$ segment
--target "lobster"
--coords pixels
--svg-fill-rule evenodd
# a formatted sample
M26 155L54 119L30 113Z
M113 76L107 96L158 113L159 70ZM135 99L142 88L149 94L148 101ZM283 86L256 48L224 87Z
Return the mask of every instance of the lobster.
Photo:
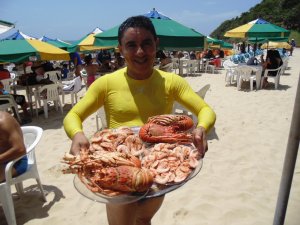
M178 115L164 114L166 115L161 115L150 117L145 125L142 126L139 132L139 136L144 142L155 143L163 142L170 143L192 143L192 135L185 132L194 126L193 121L190 117L183 115Z
M120 166L116 167L98 168L99 169L91 168L85 168L85 172L79 174L79 177L83 183L87 186L87 188L94 192L103 193L107 195L112 196L117 195L123 193L140 192L144 192L148 190L152 186L153 182L153 177L151 172L147 169L140 168L129 166ZM82 176L86 173L90 174L87 176Z
M141 168L141 161L136 157L130 154L117 152L106 152L102 151L90 152L92 151L81 149L80 155L76 156L66 153L62 161L70 166L62 172L69 173L77 174L84 185L93 192L102 193L111 196L118 195L122 193L135 192L143 192L149 189L153 182L153 176L149 170Z

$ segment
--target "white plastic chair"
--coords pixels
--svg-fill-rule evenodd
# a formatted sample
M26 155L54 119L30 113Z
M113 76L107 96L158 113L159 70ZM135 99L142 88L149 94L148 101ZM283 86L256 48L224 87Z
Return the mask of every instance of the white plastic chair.
M278 67L280 68L274 69L266 69L264 72L264 76L261 80L261 88L263 88L263 82L264 78L273 78L274 80L275 85L275 89L278 89L279 84L280 80L280 76L281 76L283 69L282 71L282 66ZM277 71L276 72L276 76L270 76L269 73L270 72L274 71L273 72Z
M48 118L48 106L47 102L49 101L53 101L55 106L56 111L58 111L58 107L60 107L61 114L63 114L63 109L61 101L59 95L59 90L61 87L60 85L56 84L48 84L50 85L45 85L35 91L35 98L36 106L37 106L38 102L40 105L41 99L43 102L44 114L45 118ZM37 117L38 115L38 107L36 107L36 112Z
M26 153L28 160L28 164L26 172L16 177L12 177L12 169L14 164L24 156L22 156L15 160L11 161L6 165L5 170L5 181L0 184L0 199L8 225L17 225L15 216L15 212L13 202L11 190L11 185L15 185L18 194L20 195L24 194L22 181L33 178L36 179L37 183L42 195L42 199L46 202L46 198L44 192L40 179L37 167L35 153L35 147L39 142L42 136L43 131L42 128L35 126L25 126L21 127L23 134L24 141L26 148Z
M45 72L44 76L45 78L49 78L49 80L50 80L54 83L61 83L61 71L47 71L49 72Z
M1 82L3 85L4 86L3 89L8 92L11 93L11 86L13 83L13 79L12 78L8 78L6 79L2 79Z
M96 116L96 123L97 131L101 130L99 129L103 129L107 128L106 116L105 114L104 107L102 107L97 111ZM101 124L101 128L100 126L99 121L100 119Z
M76 77L71 81L67 81L63 82L62 97L62 102L64 105L65 101L65 94L71 94L71 101L72 107L75 105L73 104L78 102L78 98L77 94L82 88L82 82L80 77Z
M210 65L209 62L209 61L208 59L205 63L204 68L204 72L206 73L210 72L214 74L215 72L215 66L214 65Z
M187 73L191 75L195 75L196 73L197 71L198 73L199 64L198 60L189 60L188 63Z
M167 72L172 72L173 70L173 62L172 62L170 63L169 63L161 67L158 68L161 70Z
M241 90L241 86L243 81L250 81L250 89L252 92L253 88L254 80L256 80L256 75L254 74L252 74L252 68L248 66L238 66L240 67L236 68L237 72L237 89L240 90ZM259 85L258 83L257 85Z
M232 84L235 80L236 74L235 70L238 65L238 64L233 63L230 59L228 59L223 62L223 66L226 71L225 80L226 85L228 85Z
M173 65L173 69L175 73L177 73L177 69L179 69L179 59L177 58L172 58Z
M15 98L11 95L0 95L0 100L4 100L8 102L7 103L1 104L0 105L0 111L6 111L10 109L11 109L13 113L14 112L19 122L21 123L21 119L18 111L18 106L14 99Z
M195 125L197 122L197 118L194 114L190 112L184 107L179 103L178 102L174 102L173 108L172 110L172 114L180 114L187 115L193 119ZM196 92L200 97L204 99L206 94L210 87L210 84L204 85L201 89Z

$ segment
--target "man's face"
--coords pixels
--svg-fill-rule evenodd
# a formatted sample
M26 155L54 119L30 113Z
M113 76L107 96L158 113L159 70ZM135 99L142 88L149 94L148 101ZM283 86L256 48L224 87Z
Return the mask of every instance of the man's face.
M150 32L143 28L128 28L124 33L123 37L121 40L121 44L119 47L120 51L124 57L127 64L127 74L135 79L146 79L152 74L153 66L155 60L156 52L156 47L158 43L158 40L155 40L153 36Z

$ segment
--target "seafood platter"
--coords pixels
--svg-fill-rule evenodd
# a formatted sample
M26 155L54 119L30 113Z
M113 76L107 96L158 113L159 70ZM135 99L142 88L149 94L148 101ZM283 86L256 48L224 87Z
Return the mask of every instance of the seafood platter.
M64 170L65 173L71 173L75 174L74 185L77 191L89 199L103 203L108 203L123 204L133 202L143 198L148 198L160 196L178 188L197 175L201 169L203 161L198 152L192 143L192 135L188 132L193 126L193 122L188 116L178 115L160 115L149 118L147 123L141 127L122 127L115 129L106 129L96 132L90 139L90 145L89 149L82 149L79 155L75 156L68 153L63 157L63 161L67 166Z

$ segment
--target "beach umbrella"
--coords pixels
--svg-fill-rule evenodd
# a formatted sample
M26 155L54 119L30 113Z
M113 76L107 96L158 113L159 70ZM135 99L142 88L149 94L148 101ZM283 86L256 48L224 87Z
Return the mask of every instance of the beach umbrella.
M185 26L160 13L154 9L148 13L144 14L144 16L149 17L152 22L155 28L158 37L160 41L159 45L159 49L168 50L191 50L202 49L204 48L205 36L191 28ZM119 25L110 29L99 34L95 34L95 46L105 46L116 47L118 44L118 31Z
M270 42L265 43L260 47L263 49L269 49L274 48L276 49L281 48L290 49L291 47L291 45L286 42L274 42L268 41Z
M242 38L266 38L264 39L273 38L280 38L278 37L284 38L284 37L288 38L290 34L290 31L276 25L270 23L260 18L257 19L252 21L248 23L228 31L224 34L225 37Z
M71 44L63 41L59 39L54 39L44 36L38 39L45 42L46 42L55 46L56 47L66 50L67 48L71 46Z
M16 32L3 39L4 40L20 40L27 39L36 40L37 38L30 36L18 30Z
M210 37L211 36L207 36L206 39L207 43L210 45L216 45L221 43L222 41L218 39Z
M48 43L38 40L25 39L21 40L0 40L0 62L11 62L16 63L25 61L29 61L30 57L33 56L37 57L38 60L70 60L69 52L56 47Z
M234 46L230 43L223 41L222 41L218 44L209 45L210 48L215 48L228 49L232 49L233 47Z
M71 46L66 49L70 52L83 51L90 51L99 50L103 49L103 47L95 46L94 45L95 38L94 35L97 34L104 32L99 28L98 27L93 30L93 31L89 33L79 40L72 44L72 46Z
M0 34L1 34L15 27L16 26L12 23L2 20L0 20Z
M209 47L212 48L219 48L232 49L233 47L234 46L230 43L226 42L225 41L210 37L211 36L207 36L206 39L207 42Z

